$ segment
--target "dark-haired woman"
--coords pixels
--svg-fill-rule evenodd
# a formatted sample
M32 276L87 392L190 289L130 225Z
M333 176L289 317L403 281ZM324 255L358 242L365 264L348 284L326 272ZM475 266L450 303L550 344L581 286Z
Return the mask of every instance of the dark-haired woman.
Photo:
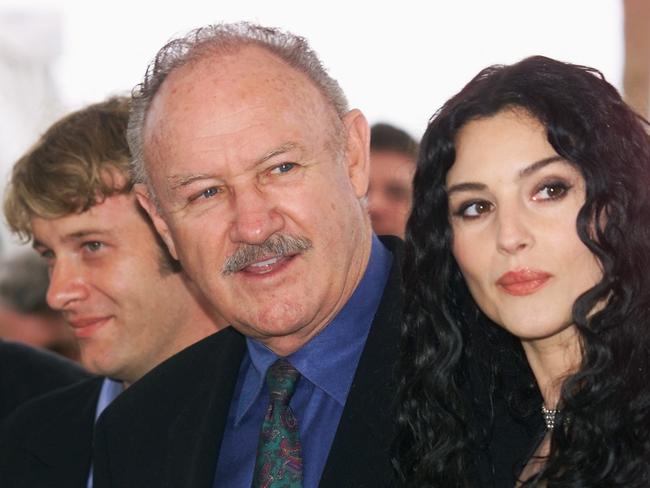
M521 450L517 467L492 463L492 472L478 477L485 484L520 486L574 487L649 487L650 483L650 147L646 122L636 115L596 70L535 56L512 65L486 68L435 114L424 136L414 186L414 204L406 235L405 291L408 296L402 346L399 455L401 471L410 486L476 486L477 459L508 447L498 430L506 418L535 414L546 422L530 449ZM485 377L489 400L477 403L465 365L474 363ZM525 381L531 371L534 385Z

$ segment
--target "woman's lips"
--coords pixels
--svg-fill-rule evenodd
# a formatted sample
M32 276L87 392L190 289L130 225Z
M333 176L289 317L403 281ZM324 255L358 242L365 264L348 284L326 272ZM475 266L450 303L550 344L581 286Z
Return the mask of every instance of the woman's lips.
M523 269L506 272L497 280L496 284L502 288L507 293L514 296L524 296L534 293L543 286L550 279L552 275L543 271L527 269Z

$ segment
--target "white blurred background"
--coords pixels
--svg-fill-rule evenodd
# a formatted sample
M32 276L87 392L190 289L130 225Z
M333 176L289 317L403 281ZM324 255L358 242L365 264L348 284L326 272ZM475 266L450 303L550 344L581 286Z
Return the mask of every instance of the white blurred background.
M352 105L363 110L371 123L385 121L398 125L419 138L430 115L482 68L493 63L510 63L535 53L599 68L615 86L621 87L623 76L623 8L620 0L476 0L365 2L333 0L326 2L263 0L148 2L135 0L87 1L71 0L0 0L0 185L3 190L11 165L54 120L66 112L114 94L127 92L138 83L150 59L168 39L197 26L220 21L250 20L287 29L307 37L333 76L340 82ZM0 255L14 253L18 246L0 224Z

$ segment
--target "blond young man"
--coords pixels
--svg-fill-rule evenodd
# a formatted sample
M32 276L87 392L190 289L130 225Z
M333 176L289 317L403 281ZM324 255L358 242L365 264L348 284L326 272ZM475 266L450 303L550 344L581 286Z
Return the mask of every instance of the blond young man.
M91 447L95 419L115 396L172 355L215 332L224 325L223 319L203 302L193 285L161 244L149 220L137 205L128 170L130 156L125 136L129 107L128 98L114 98L73 113L54 124L14 166L4 206L6 218L12 230L33 244L34 249L48 262L51 280L47 296L48 305L62 313L78 339L82 364L100 377L51 394L23 407L8 421L0 455L0 486L66 486L92 486Z

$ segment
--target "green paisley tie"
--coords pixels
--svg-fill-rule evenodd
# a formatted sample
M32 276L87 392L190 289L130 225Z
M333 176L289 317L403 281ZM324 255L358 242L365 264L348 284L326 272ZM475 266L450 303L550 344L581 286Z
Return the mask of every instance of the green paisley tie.
M303 488L303 479L301 447L297 422L289 403L300 374L286 359L278 359L267 371L266 382L270 397L270 403L262 427L259 440L252 488Z

